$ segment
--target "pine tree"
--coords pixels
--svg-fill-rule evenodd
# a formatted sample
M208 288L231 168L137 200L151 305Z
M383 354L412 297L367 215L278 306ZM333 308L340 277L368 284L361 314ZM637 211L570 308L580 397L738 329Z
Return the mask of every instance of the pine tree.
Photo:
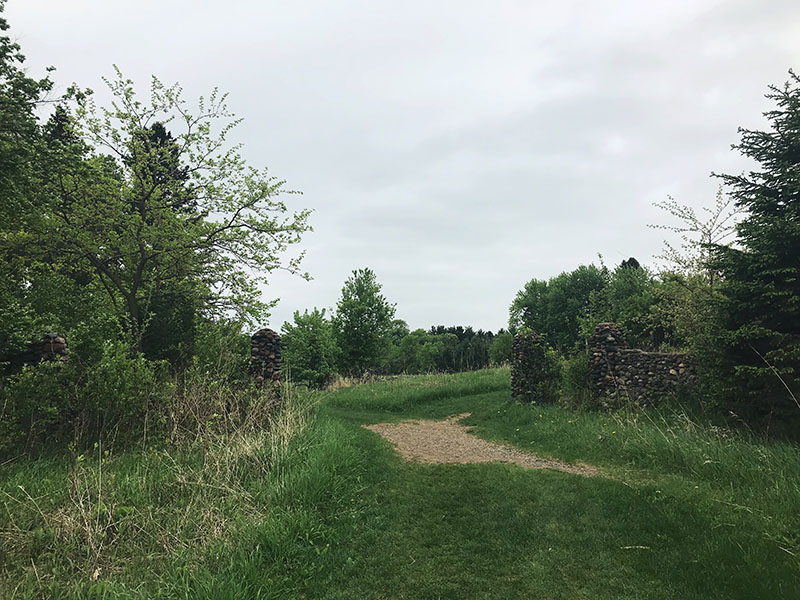
M737 247L714 247L712 264L722 275L720 318L721 375L728 400L740 410L750 409L751 414L800 417L800 239L800 77L790 70L790 80L782 87L771 86L766 97L775 102L776 108L764 113L771 125L768 131L740 129L741 142L733 147L759 164L758 168L740 175L718 174L737 206L747 212L746 216L737 226Z

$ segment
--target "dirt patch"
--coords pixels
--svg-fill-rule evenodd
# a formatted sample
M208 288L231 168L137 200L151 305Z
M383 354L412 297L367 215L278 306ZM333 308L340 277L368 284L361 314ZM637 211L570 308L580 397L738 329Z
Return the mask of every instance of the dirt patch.
M382 423L362 426L379 434L393 444L400 455L409 460L415 460L428 463L463 463L504 462L514 463L526 468L543 469L553 469L565 472L587 476L597 475L597 469L585 464L572 465L558 460L539 457L534 454L504 445L487 441L470 434L467 427L458 422L471 414L469 412L449 417L442 421L418 420L395 423Z

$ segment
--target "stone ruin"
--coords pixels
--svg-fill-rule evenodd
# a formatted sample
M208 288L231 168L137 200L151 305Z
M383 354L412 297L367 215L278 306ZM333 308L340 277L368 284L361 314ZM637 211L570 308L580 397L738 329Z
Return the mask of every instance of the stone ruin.
M46 333L37 341L31 344L21 358L23 364L37 364L42 361L65 361L69 358L67 354L68 348L66 338L63 334L55 333Z
M524 402L553 402L557 399L558 377L553 358L548 353L550 349L540 335L533 332L515 334L512 345L511 376L511 393L512 399Z
M280 382L281 364L280 335L273 330L264 328L258 331L251 336L250 367L250 372L257 384L262 385L266 382Z
M591 363L591 385L593 396L603 402L604 398L614 397L618 399L626 399L643 406L656 404L665 397L673 393L683 385L692 384L696 379L696 371L691 358L686 353L657 353L628 348L624 333L616 323L599 323L590 339Z

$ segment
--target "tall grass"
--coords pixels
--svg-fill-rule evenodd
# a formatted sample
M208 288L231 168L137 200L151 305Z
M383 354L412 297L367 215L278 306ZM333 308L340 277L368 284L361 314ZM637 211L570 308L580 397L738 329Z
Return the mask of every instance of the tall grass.
M231 414L244 408L231 399L229 391L190 389L173 409L181 414L180 426L172 429L171 441L117 452L98 443L90 450L11 460L0 467L0 598L41 598L79 596L92 591L127 590L143 585L142 575L147 572L149 586L174 586L174 573L202 569L216 548L233 542L245 532L264 521L291 474L292 445L304 434L315 412L316 398L310 394L299 395L286 388L280 408L274 406L273 395L248 400L249 415ZM217 403L209 401L208 393L216 394ZM219 407L209 413L208 406Z

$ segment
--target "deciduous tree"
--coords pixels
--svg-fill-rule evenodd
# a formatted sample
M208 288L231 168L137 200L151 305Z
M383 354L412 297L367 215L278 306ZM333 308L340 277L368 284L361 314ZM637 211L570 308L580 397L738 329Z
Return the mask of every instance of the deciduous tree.
M333 320L339 346L341 350L341 372L353 375L358 375L378 369L386 357L391 340L396 305L389 303L381 293L381 286L377 281L375 274L370 268L354 270L343 286Z

